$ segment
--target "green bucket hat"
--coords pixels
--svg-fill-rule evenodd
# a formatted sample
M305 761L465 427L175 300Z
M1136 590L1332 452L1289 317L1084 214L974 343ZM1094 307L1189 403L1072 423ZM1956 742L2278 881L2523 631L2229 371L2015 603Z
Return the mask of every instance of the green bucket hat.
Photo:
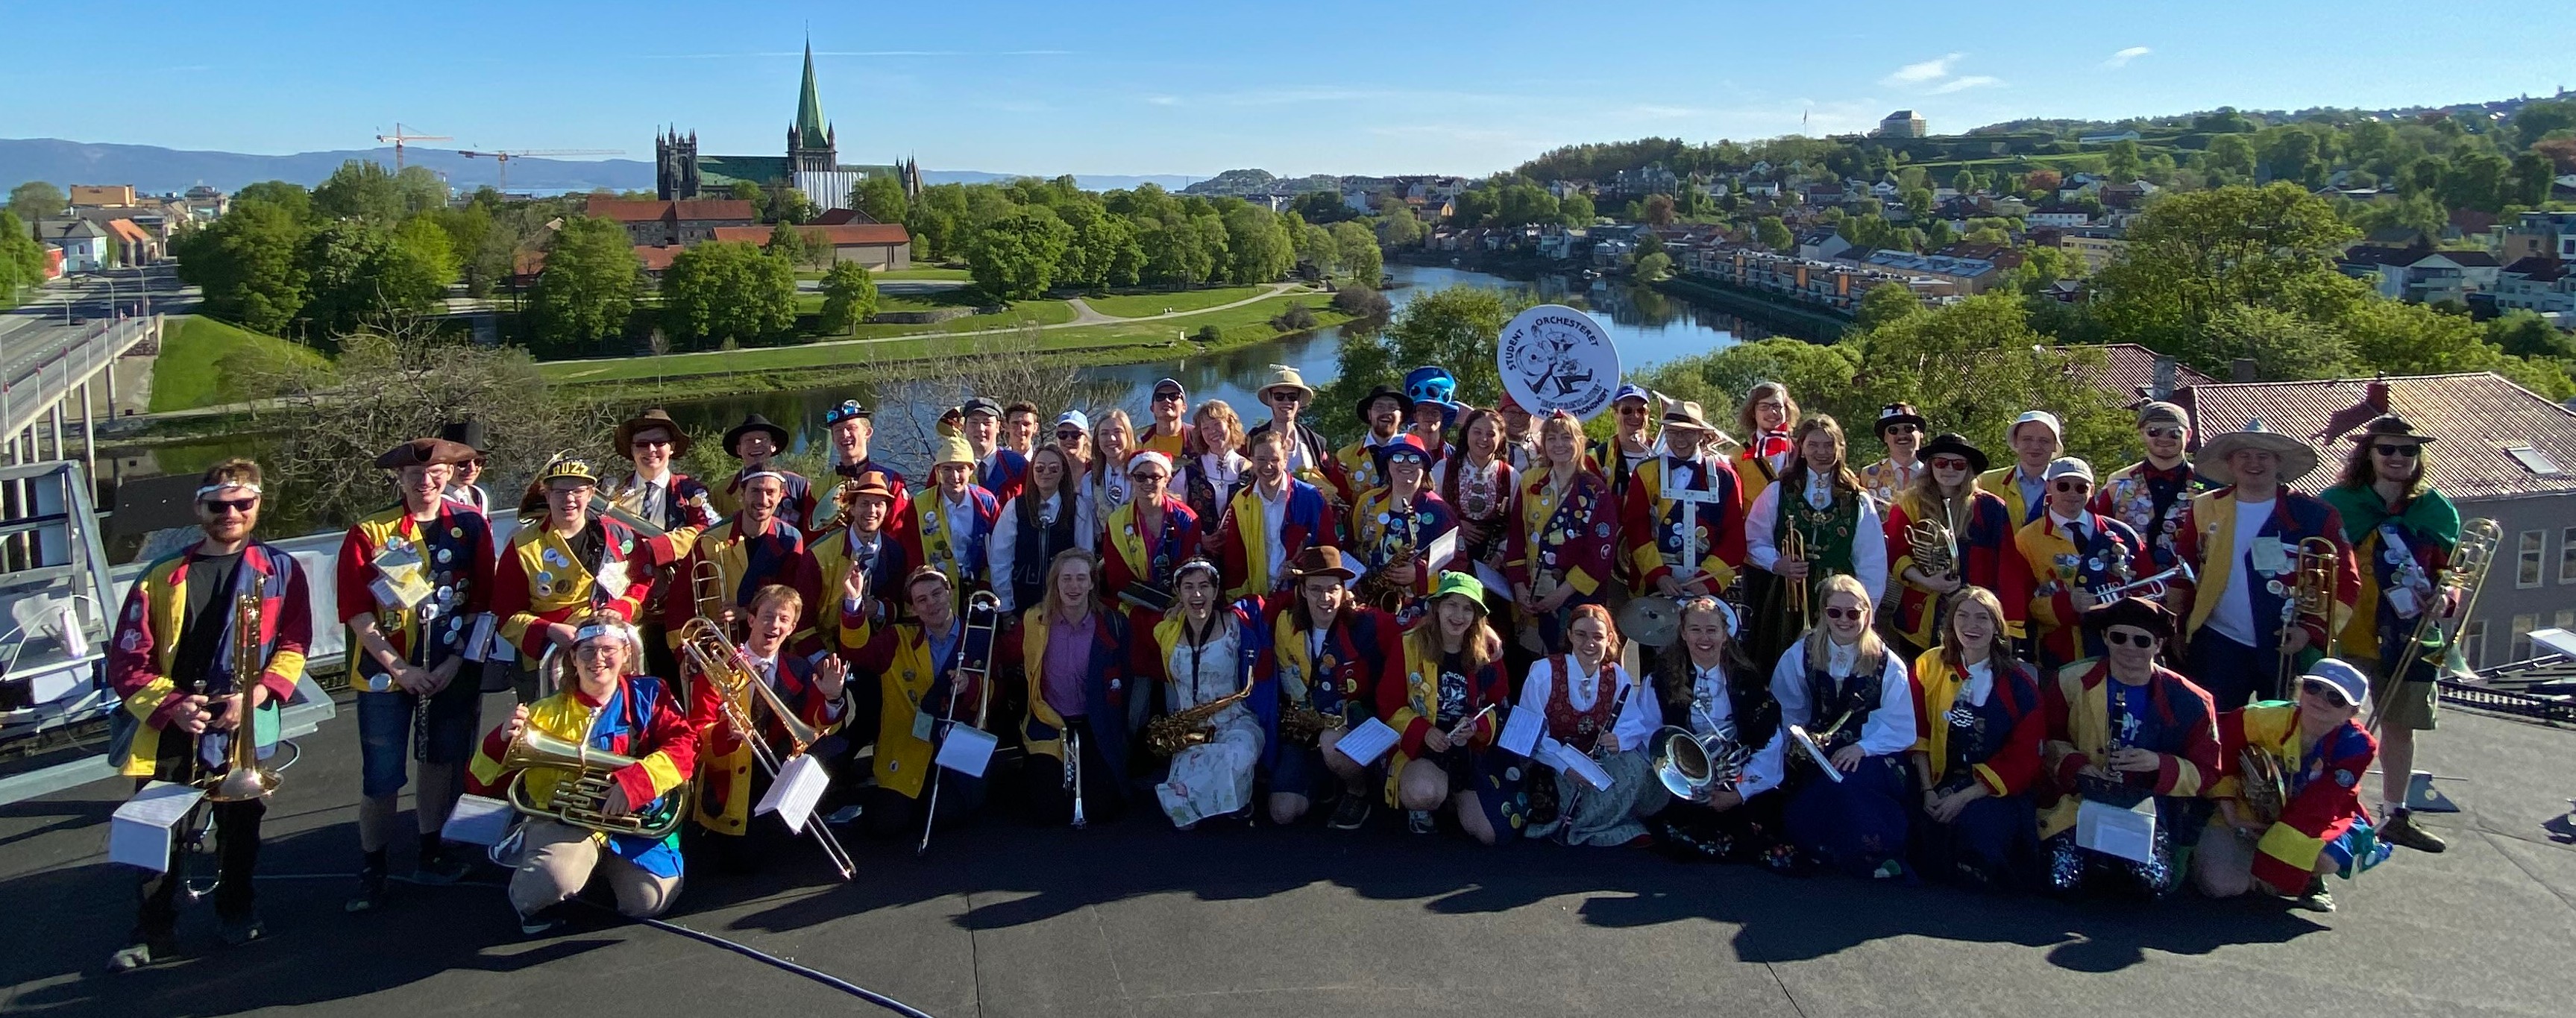
M1442 573L1431 596L1432 600L1453 595L1465 596L1481 612L1485 610L1483 600L1487 588L1472 574L1451 571Z

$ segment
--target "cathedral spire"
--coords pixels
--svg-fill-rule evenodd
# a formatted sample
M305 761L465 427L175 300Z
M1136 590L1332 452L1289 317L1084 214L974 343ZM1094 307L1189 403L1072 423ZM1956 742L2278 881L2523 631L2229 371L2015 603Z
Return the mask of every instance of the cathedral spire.
M796 146L805 149L825 149L831 146L828 129L821 110L810 39L810 35L805 42L803 73L796 123Z

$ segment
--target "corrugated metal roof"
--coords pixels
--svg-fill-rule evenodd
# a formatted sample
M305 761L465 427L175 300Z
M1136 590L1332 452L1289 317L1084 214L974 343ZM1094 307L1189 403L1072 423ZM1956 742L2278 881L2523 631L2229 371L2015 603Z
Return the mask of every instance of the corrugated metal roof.
M2384 410L2405 417L2418 431L2436 436L2427 456L2432 485L2454 500L2510 498L2576 492L2576 414L2498 375L2483 373L2270 383L2205 383L2184 389L2185 404L2194 410L2196 442L2243 427L2249 419L2261 418L2266 428L2305 440L2323 457L2319 469L2297 485L2313 492L2332 486L2351 447L2345 436ZM2530 448L2560 468L2553 476L2536 473L2509 449ZM2384 386L2384 396L2373 397L2377 386Z

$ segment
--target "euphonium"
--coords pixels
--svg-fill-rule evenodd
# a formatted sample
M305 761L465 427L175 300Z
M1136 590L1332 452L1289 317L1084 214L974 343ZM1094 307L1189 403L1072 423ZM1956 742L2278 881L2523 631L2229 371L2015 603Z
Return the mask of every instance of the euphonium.
M612 777L619 769L636 764L635 758L590 747L586 742L568 740L540 731L531 724L509 743L500 762L504 769L516 771L505 795L512 806L522 813L600 832L659 839L676 830L685 814L688 784L682 783L651 804L637 804L632 811L612 817L604 810L608 795L615 786ZM569 772L557 780L544 804L530 803L525 781L531 768L547 768Z
M215 802L243 802L266 798L281 784L277 772L262 767L258 761L256 727L247 692L265 668L260 639L262 612L259 596L245 593L235 600L231 654L232 679L236 689L231 710L235 723L229 742L229 769L210 783L205 798Z
M1653 732L1647 743L1650 767L1657 778L1674 797L1693 802L1707 802L1719 791L1734 789L1751 757L1753 750L1718 732L1700 738L1681 726L1667 725Z

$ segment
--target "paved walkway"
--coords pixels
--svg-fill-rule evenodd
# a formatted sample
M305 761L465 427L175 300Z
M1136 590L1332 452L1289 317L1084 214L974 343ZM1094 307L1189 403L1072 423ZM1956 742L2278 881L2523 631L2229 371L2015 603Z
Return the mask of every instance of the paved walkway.
M1625 1015L1919 1016L1924 1014L2141 1016L2564 1015L2569 1009L2568 957L2576 944L2576 830L2567 819L2576 733L2450 710L2423 753L2465 812L2431 820L2454 844L2446 855L2406 853L2336 892L2344 910L2322 917L2255 902L2065 903L1674 863L1647 852L1524 844L1489 851L1450 837L1410 837L1393 821L1359 832L1264 828L1175 832L1153 815L1073 831L986 818L914 857L911 844L851 843L861 872L852 884L831 882L811 844L780 842L765 874L693 873L671 920L795 960L941 1015ZM809 981L658 929L612 925L523 942L497 889L402 887L382 913L351 917L340 910L354 863L355 730L346 710L314 737L268 811L261 897L272 935L265 943L127 977L95 974L131 921L132 874L102 862L106 817L127 791L111 781L0 810L0 909L17 931L0 957L0 1012L139 1015L283 1010L349 1016L538 1013L577 1007L621 1016L876 1013ZM183 930L193 948L214 943L208 907L194 906Z

